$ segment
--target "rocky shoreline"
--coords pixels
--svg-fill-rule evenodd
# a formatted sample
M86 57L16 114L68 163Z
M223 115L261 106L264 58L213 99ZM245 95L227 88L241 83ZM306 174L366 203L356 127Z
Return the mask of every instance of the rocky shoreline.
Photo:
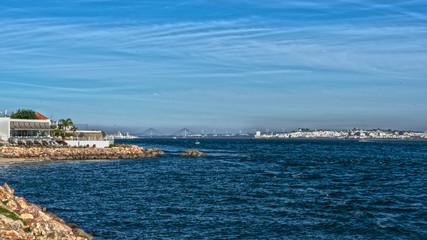
M70 148L66 147L58 148L51 148L31 147L27 148L23 147L0 147L0 162L27 161L42 161L65 160L85 160L108 159L149 158L165 154L160 149L145 149L141 147L133 145L122 145L117 147L105 148Z
M13 239L36 240L55 240L59 239L68 240L92 240L93 236L78 228L76 224L72 223L68 224L63 220L52 213L46 212L46 208L42 208L39 206L28 202L22 197L18 197L14 195L14 189L10 188L6 183L0 187L0 239Z
M18 197L14 195L14 190L5 183L0 189L0 240L6 239L43 240L92 240L93 236L78 228L76 224L72 223L67 224L64 220L51 213L47 212L46 209L34 204L28 202L22 197ZM54 148L32 147L0 147L0 163L5 162L38 161L73 160L118 159L145 158L154 157L165 153L158 149L145 149L141 147L133 145L119 145L108 148L72 148L66 147ZM181 156L207 156L208 154L195 150L188 150L178 155Z

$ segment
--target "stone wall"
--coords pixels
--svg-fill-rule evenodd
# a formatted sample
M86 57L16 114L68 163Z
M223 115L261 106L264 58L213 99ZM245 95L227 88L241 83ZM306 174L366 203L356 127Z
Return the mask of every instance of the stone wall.
M32 160L79 160L102 159L114 159L137 158L143 158L154 157L164 154L160 149L145 149L141 147L132 145L126 145L128 146L123 146L108 148L71 148L67 147L57 148L44 148L32 147L28 148L20 147L0 147L0 158L18 159L22 158Z

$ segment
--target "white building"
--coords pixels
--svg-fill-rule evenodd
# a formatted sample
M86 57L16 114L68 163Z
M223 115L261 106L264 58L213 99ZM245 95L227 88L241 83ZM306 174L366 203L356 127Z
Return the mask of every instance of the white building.
M10 118L0 117L0 141L8 141L10 137Z
M38 138L46 138L50 137L50 133L52 129L50 127L50 120L46 118L47 119L35 119L37 120L29 119L12 119L8 117L0 117L0 140L4 141L8 141L12 139L25 138L23 139Z

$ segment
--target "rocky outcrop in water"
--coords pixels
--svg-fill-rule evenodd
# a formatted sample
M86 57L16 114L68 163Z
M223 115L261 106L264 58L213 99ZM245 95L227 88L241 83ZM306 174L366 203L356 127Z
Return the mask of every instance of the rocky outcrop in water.
M52 213L46 212L46 208L42 208L39 206L28 202L22 197L18 197L14 195L14 191L6 183L0 187L0 240L9 239L40 240L90 240L94 237L80 229L74 224L66 224L66 222Z
M186 151L185 151L179 154L179 156L208 156L208 154L207 153L203 153L203 152L191 149Z
M21 158L35 160L77 160L100 159L113 159L136 158L143 158L154 157L164 154L160 149L144 149L144 148L132 145L125 146L106 148L44 148L32 147L28 148L18 147L4 147L0 148L0 158Z

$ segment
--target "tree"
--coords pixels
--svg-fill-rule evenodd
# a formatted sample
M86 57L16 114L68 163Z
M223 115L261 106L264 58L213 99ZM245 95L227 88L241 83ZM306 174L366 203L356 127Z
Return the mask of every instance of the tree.
M69 118L65 119L60 119L58 122L58 134L59 134L65 139L66 134L66 130L70 130L74 131L77 130L74 125L71 119Z
M20 109L16 111L18 112L13 113L10 117L13 119L38 119L38 118L33 110L29 109Z
M50 125L52 126L50 126L52 130L51 131L51 135L54 136L60 136L60 131L58 127L59 126Z

